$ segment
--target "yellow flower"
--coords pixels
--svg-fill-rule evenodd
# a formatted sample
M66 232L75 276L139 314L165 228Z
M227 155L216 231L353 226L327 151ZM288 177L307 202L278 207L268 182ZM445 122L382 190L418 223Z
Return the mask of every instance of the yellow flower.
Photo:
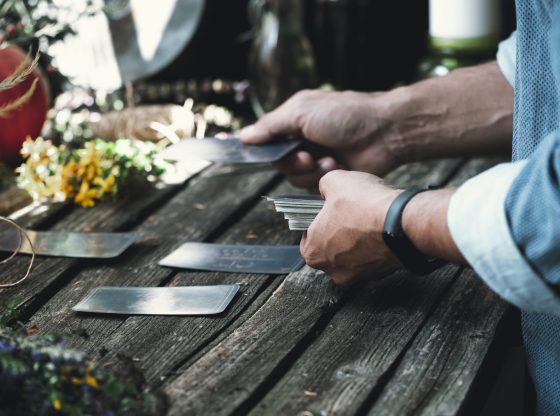
M76 195L74 199L75 203L79 203L83 207L93 207L95 204L94 198L95 198L97 194L97 190L89 188L89 184L85 181L82 181L79 192Z
M83 380L80 378L76 377L72 377L71 380L72 384L77 385L81 385L83 384Z
M115 185L116 181L115 175L111 174L106 178L104 179L100 177L96 177L93 182L95 185L99 186L98 191L100 197L107 193L116 193L117 189Z
M98 389L98 384L96 378L88 375L85 379L85 383L91 387L95 389Z
M62 172L62 178L60 188L63 193L67 196L73 195L75 191L74 189L74 185L77 179L77 173L79 168L77 162L71 162L63 167Z
M55 399L52 403L55 410L60 411L62 408L62 403L59 399Z

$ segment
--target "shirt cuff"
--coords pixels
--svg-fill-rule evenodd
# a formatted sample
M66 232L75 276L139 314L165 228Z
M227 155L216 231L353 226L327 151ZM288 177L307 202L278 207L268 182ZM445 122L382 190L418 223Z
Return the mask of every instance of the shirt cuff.
M498 47L498 51L496 57L497 63L501 71L506 79L513 88L515 83L516 63L517 37L517 33L518 32L514 31L509 38L501 42Z
M520 252L513 239L506 216L505 201L511 184L527 161L501 164L471 179L461 186L452 197L448 211L448 225L453 239L467 261L488 286L506 300L524 310L528 311L560 314L560 300L553 290L537 275Z

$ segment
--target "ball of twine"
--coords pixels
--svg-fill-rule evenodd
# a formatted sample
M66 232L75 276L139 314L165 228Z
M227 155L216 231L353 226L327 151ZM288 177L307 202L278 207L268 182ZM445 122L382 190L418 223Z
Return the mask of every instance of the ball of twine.
M6 217L0 216L0 221L5 222L14 227L19 231L19 242L17 247L11 255L4 260L0 261L0 265L3 265L14 259L20 251L25 237L31 249L31 259L25 275L20 279L15 282L10 283L0 284L0 288L7 288L16 286L23 282L30 275L35 259L35 251L33 245L29 236L25 230L12 220Z
M168 135L156 126L164 126L166 131L171 131L175 137L189 137L193 135L196 127L195 115L189 107L169 104L170 105L147 105L116 111L96 115L89 120L87 124L94 134L107 140L115 140L121 137L133 138L138 140L155 141L160 140Z

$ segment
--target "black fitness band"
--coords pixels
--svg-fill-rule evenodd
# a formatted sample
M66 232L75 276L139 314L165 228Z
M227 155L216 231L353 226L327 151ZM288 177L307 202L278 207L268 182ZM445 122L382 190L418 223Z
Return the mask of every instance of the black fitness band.
M422 275L428 274L445 264L445 261L428 257L419 251L404 232L402 225L402 215L407 204L416 194L436 188L430 187L428 188L413 188L402 193L393 201L388 211L384 224L382 235L383 240L393 253L400 261L406 269L415 274Z

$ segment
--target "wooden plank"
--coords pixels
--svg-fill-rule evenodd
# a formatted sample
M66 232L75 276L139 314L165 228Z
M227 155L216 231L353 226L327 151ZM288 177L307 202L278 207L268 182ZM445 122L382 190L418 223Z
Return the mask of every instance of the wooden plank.
M306 266L299 272L290 274L262 307L236 330L187 369L165 389L171 400L170 415L197 414L229 414L245 401L276 369L288 364L298 351L298 345L321 324L321 319L328 317L339 299L340 294L325 275Z
M458 414L466 403L475 379L481 368L482 363L495 339L497 329L508 308L507 304L499 298L468 268L455 283L417 337L368 414L373 415L451 415Z
M510 307L487 287L471 269L466 269L439 304L433 315L422 330L370 410L369 415L416 414L456 414L466 407L476 379L491 347L496 343L496 332L505 318ZM479 158L469 160L450 182L450 186L458 186L469 178L500 163L507 162L506 158Z
M479 158L469 159L461 168L450 180L447 184L447 186L455 187L460 185L470 178L480 173L489 169L498 164L503 163L509 161L502 157L492 157L490 158Z
M218 317L170 317L154 316L129 318L101 347L108 352L102 363L116 363L115 356L126 355L132 358L137 365L143 372L148 384L154 387L173 374L178 367L186 365L229 334L251 316L268 298L283 280L283 276L272 276L253 274L206 272L191 272L185 271L177 273L169 284L173 286L178 285L195 285L237 283L241 285L240 293L227 312ZM215 242L230 244L241 243L252 244L295 244L299 242L300 233L290 232L282 215L276 213L269 201L261 200L259 204ZM276 195L294 192L294 188L284 183L271 193Z
M433 185L440 186L448 181L464 164L466 160L459 158L432 160L412 163L401 166L390 173L384 178L387 182L395 186L403 188L414 186L426 186Z
M171 269L157 266L157 262L186 239L201 240L206 239L238 215L247 206L252 204L260 193L267 189L278 175L270 169L264 171L237 175L235 169L215 167L191 182L187 188L183 190L159 210L151 215L138 229L142 236L142 240L120 258L114 260L87 264L81 272L73 274L71 283L61 288L48 303L42 306L31 318L29 324L37 326L40 332L73 331L79 333L88 333L88 337L73 337L68 340L69 345L92 350L100 347L101 343L117 328L124 322L126 317L120 316L84 315L73 312L71 308L93 288L100 285L135 286L157 286L165 283L175 272Z
M373 300L366 294L360 294L345 305L330 323L328 328L292 368L264 398L254 410L254 414L266 412L288 414L306 410L314 414L351 414L359 411L367 400L371 400L377 390L383 387L384 379L388 377L426 320L431 310L439 301L446 288L452 283L452 277L449 273L446 280L434 279L434 275L422 278L426 285L425 290L416 290L416 296L423 298L424 303L404 308L394 316L390 310L377 309L373 306L383 301ZM470 177L495 164L495 160L477 159L464 164L451 180L452 185L458 185ZM385 295L390 299L395 298L406 305L410 303L405 293L400 294L389 287L382 290L381 298ZM419 278L409 274L408 279L411 285ZM392 324L382 324L392 319L396 322ZM351 374L347 378L340 376L347 373ZM399 330L399 326L404 327L407 331ZM357 321L356 316L363 317Z
M74 231L112 231L123 230L136 222L140 221L159 205L164 203L181 188L177 186L165 186L157 189L151 186L135 194L117 201L103 203L93 209L76 208L69 205L55 205L37 206L16 220L22 226L42 229L47 225L55 224L48 229ZM20 304L20 310L23 317L38 307L60 287L66 283L74 274L86 264L95 263L82 260L59 258L37 257L35 263L33 271L26 281L16 287L0 290L0 305L6 305L18 298ZM29 260L29 256L19 256L3 267L0 282L10 282L18 280L25 272Z
M171 398L172 405L171 414L199 413L226 414L243 410L252 397L258 397L264 389L269 389L268 382L298 357L314 337L314 332L326 324L339 306L341 293L323 273L306 268L300 272L289 275L262 307L242 325L192 365L185 365L177 379L167 384L165 391ZM446 160L432 163L428 170L424 164L418 164L405 170L401 180L397 173L390 178L392 182L401 187L443 182L455 171L459 162ZM421 172L415 175L413 169L417 169Z
M115 362L114 357L121 354L130 355L145 373L147 381L152 385L160 382L162 377L166 377L167 372L172 373L177 366L188 362L201 353L200 349L210 342L216 342L215 337L222 338L252 314L260 301L252 299L257 295L264 300L279 283L279 279L268 279L264 276L235 275L220 273L193 273L179 273L170 284L187 281L191 284L208 284L233 282L242 283L243 301L233 307L223 319L204 318L136 317L127 319L101 348L106 352L106 357L102 360L105 364ZM219 239L218 242L229 243L248 241L252 243L283 244L297 242L298 236L289 232L282 217L273 211L271 206L263 201L257 208ZM197 333L196 337L191 338L183 348L169 348L186 333ZM287 193L294 192L293 187L281 186L275 193ZM99 346L94 340L87 340L85 344ZM157 362L152 359L155 353L160 357ZM202 325L205 330L199 330Z
M0 192L0 216L7 216L11 214L15 211L29 205L32 201L30 197L26 192L15 187L11 187Z
M349 300L330 322L317 339L269 392L250 414L297 414L301 413L338 415L355 414L371 391L383 384L383 379L415 336L419 328L433 309L434 305L449 286L459 271L458 267L449 266L428 276L414 276L402 271L379 282L373 281L360 291L360 296Z

